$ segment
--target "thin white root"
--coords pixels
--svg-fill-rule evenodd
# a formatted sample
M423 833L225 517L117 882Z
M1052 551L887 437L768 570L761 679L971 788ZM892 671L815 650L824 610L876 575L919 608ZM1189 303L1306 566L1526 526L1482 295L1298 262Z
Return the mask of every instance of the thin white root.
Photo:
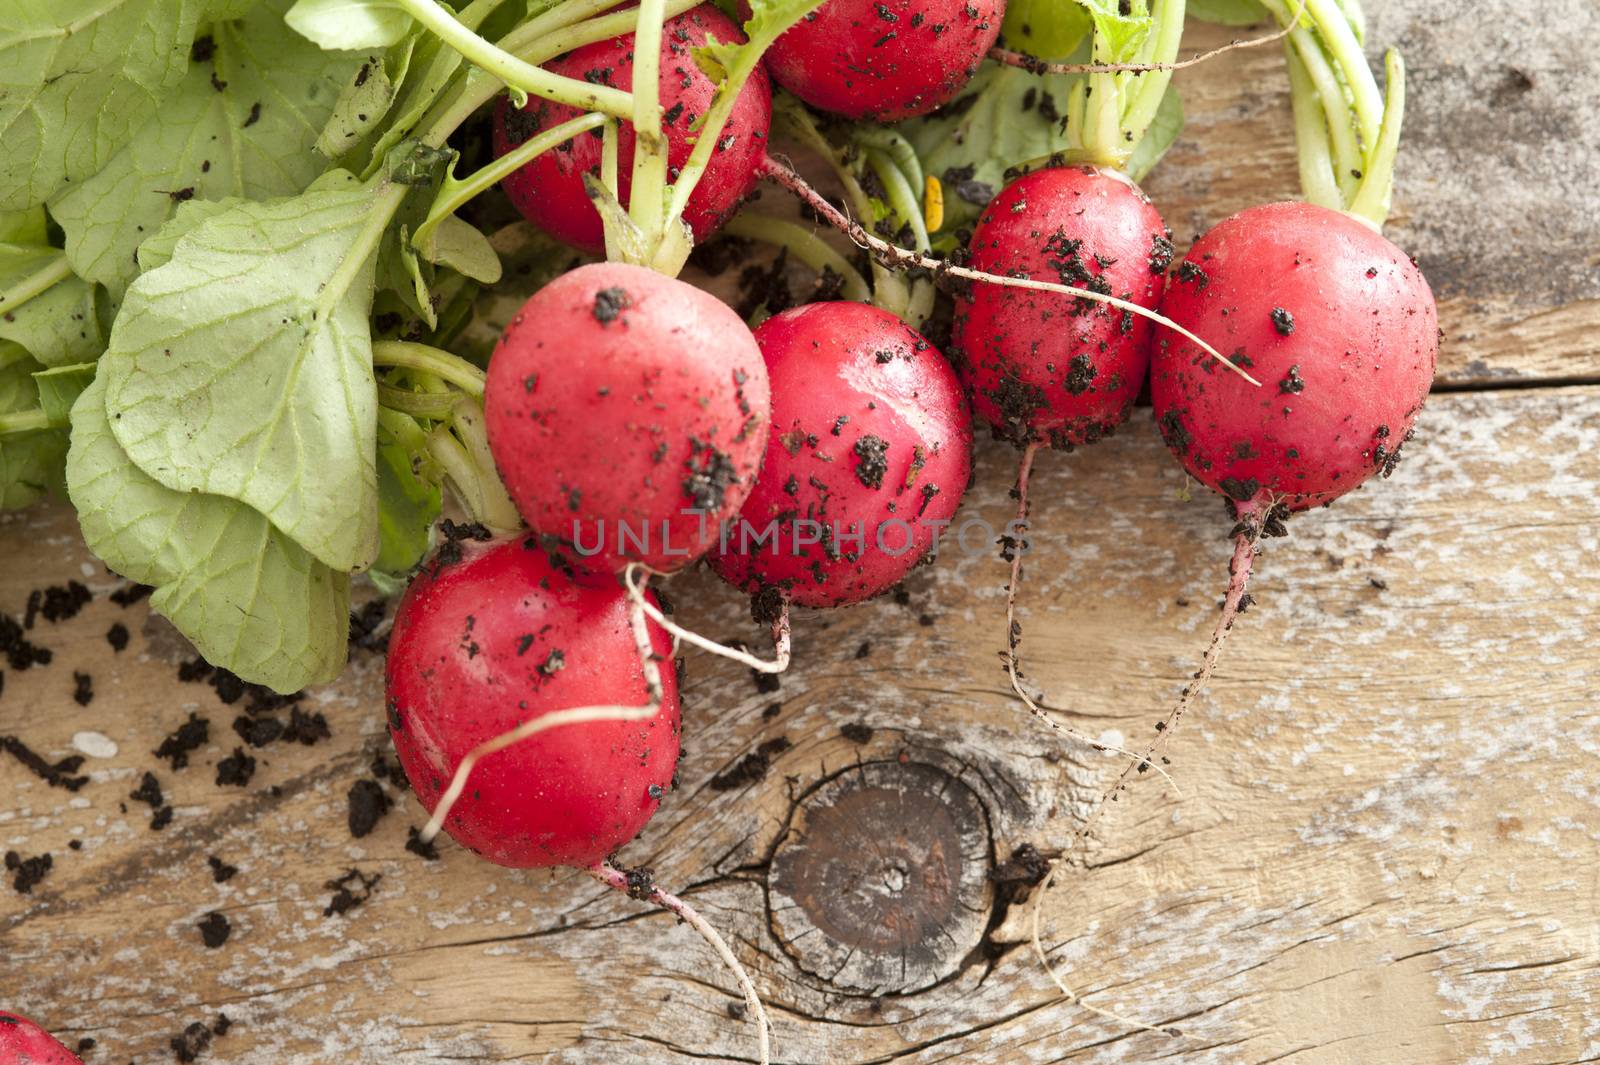
M1013 691L1034 717L1058 733L1073 738L1096 751L1120 754L1130 758L1137 757L1132 751L1094 739L1079 730L1056 721L1028 695L1020 681L1018 648L1021 638L1021 630L1015 616L1016 600L1022 565L1022 539L1028 530L1028 486L1032 465L1040 445L1034 442L1025 448L1020 462L1017 483L1018 509L1012 528L1016 530L1016 540L1011 546L1011 573L1007 596L1006 627L1006 651L1002 652ZM1153 766L1172 788L1178 797L1182 799L1182 792L1174 779L1158 766Z
M733 974L743 994L747 1008L756 1022L758 1037L758 1054L760 1065L770 1065L770 1042L768 1018L752 980L721 935L687 902L663 890L652 881L642 900L652 902L673 913L691 926L716 953ZM588 873L599 882L634 898L641 898L640 888L630 883L628 875L608 864L602 863L587 869Z
M935 277L952 276L980 283L1067 295L1112 306L1171 330L1193 342L1216 360L1255 387L1260 387L1260 382L1189 330L1157 312L1121 298L1074 286L1025 278L1005 277L971 269L890 243L875 235L832 205L791 168L768 156L761 165L761 173L794 194L857 245L900 267L917 266L931 271Z
M1283 39L1293 30L1308 0L1298 0L1292 18L1279 31L1256 38L1237 40L1186 59L1168 63L1098 64L1075 64L1052 62L1024 53L997 47L991 48L988 54L992 60L1037 74L1058 74L1062 75L1087 74L1172 72L1197 65L1231 51L1263 46Z
M1052 980L1068 1001L1102 1018L1133 1028L1173 1037L1194 1038L1185 1036L1176 1029L1157 1027L1119 1013L1099 1007L1085 1001L1066 983L1049 960L1042 944L1040 929L1040 915L1043 900L1053 882L1060 858L1050 863L1045 877L1035 890L1030 906L1031 940L1037 958Z
M431 843L442 829L452 809L463 793L475 765L483 758L552 728L596 721L638 721L653 718L660 710L663 699L663 687L659 666L652 647L644 611L639 608L642 593L629 610L630 625L646 682L648 702L638 707L607 705L572 708L545 713L478 745L465 755L455 770L450 783L420 834L422 843ZM630 572L630 593L634 588Z
M738 648L730 647L676 624L644 596L643 583L634 584L633 574L644 567L638 563L629 563L624 583L629 596L635 605L677 640L688 643L708 652L742 664L760 673L775 674L783 673L790 665L792 645L788 603L784 602L781 615L771 624L775 656L772 661L764 660Z

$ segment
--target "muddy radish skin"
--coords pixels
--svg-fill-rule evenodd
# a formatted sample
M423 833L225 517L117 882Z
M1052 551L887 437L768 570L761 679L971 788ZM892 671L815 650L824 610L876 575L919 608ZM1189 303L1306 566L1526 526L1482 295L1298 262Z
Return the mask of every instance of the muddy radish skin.
M956 511L969 480L972 436L970 419L956 375L933 345L888 312L859 302L827 302L797 307L768 319L755 332L771 376L773 427L761 476L722 547L708 559L715 572L753 596L773 588L800 606L831 607L864 601L893 587L925 556ZM796 524L797 520L846 534L859 527L863 542ZM756 544L754 536L776 521L777 538Z
M1020 447L1038 443L1064 449L1092 442L1113 431L1124 419L1141 388L1150 358L1151 322L1119 309L1066 295L980 284L971 286L956 303L953 356L971 396L975 415L989 423L997 435ZM972 267L991 273L1060 282L1115 296L1152 309L1160 302L1164 272L1173 256L1168 230L1149 200L1125 176L1089 166L1036 170L1009 183L982 213L969 245Z
M82 1065L81 1059L69 1051L58 1041L38 1025L19 1015L0 1010L0 1065Z
M496 466L522 517L537 531L575 545L572 557L579 568L616 573L632 559L664 572L687 565L716 542L719 522L736 514L754 482L767 440L770 397L766 365L748 328L733 311L708 293L649 269L603 262L572 270L535 293L509 325L490 361L485 394L486 427Z
M573 578L568 562L522 539L451 545L413 580L398 610L389 645L386 674L388 726L397 754L419 800L431 813L461 759L474 747L545 712L589 705L646 706L646 683L629 625L627 596L612 579L588 583ZM679 704L674 670L664 668L662 708L644 721L596 721L553 728L482 759L444 826L453 838L491 862L508 867L592 866L633 838L655 812L673 780L679 749ZM664 660L672 654L670 637L651 625L652 647Z
M1403 251L1366 225L1338 211L1303 203L1279 203L1251 208L1220 222L1197 242L1173 274L1161 310L1232 357L1263 382L1256 390L1175 334L1160 337L1152 362L1152 399L1157 423L1168 446L1193 476L1228 497L1243 512L1259 510L1267 501L1281 497L1291 510L1328 503L1378 473L1391 473L1433 381L1439 339L1434 298L1420 270Z
M600 174L602 141L596 129L539 156L504 180L503 188L524 217L559 240L586 251L599 254L605 246L600 218L584 189L583 173ZM757 166L765 155L771 116L771 87L766 73L759 66L742 88L706 170L689 199L684 215L698 243L715 230L752 190L758 178ZM704 45L709 35L724 43L746 40L738 26L708 3L669 20L664 27L660 77L660 97L671 178L687 162L695 144L691 125L710 109L716 86L695 62L690 50ZM632 88L634 38L631 33L580 48L544 65L554 73L626 89ZM501 156L543 130L581 116L581 112L567 105L531 98L521 111L502 96L496 108L493 132L495 155ZM618 184L621 203L629 203L635 136L632 124L624 122L620 127Z
M842 116L888 123L934 111L954 98L969 81L998 36L1006 9L1003 0L829 0L779 37L763 58L774 80L813 107Z

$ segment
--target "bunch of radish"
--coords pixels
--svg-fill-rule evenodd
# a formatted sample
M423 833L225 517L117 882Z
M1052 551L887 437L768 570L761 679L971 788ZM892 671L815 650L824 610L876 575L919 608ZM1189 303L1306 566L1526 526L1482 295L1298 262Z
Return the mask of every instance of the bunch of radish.
M1219 224L1175 266L1171 232L1126 171L1167 87L1184 19L1183 0L1158 0L1137 66L1116 63L1098 26L1080 90L1068 103L1069 149L1018 165L955 255L934 253L939 186L888 122L935 111L960 93L996 41L1004 5L933 0L802 0L754 4L742 29L710 5L649 0L561 38L573 47L540 57L547 72L627 95L627 119L537 83L493 106L494 176L527 220L573 248L607 258L571 269L535 292L505 329L484 374L466 366L454 375L482 397L481 441L493 463L455 476L479 525L460 527L412 579L394 622L387 671L389 733L430 822L485 859L509 867L568 867L683 916L734 970L769 1060L767 1021L754 985L722 938L680 899L613 860L675 788L682 722L674 654L680 640L772 673L789 664L792 607L838 608L884 594L932 551L934 531L955 516L972 470L972 414L1020 451L1016 517L1001 544L1011 566L1003 660L1021 702L1058 730L1023 687L1015 606L1035 454L1093 444L1122 426L1148 379L1162 435L1192 475L1227 496L1236 521L1233 576L1213 647L1159 736L1162 743L1209 671L1239 605L1257 542L1293 510L1329 501L1391 465L1430 384L1437 338L1432 299L1414 264L1376 233L1387 199L1403 95L1398 60L1390 61L1388 104L1371 114L1370 72L1325 19L1269 4L1288 29L1309 203L1258 207ZM676 278L690 249L720 228L786 246L851 296L781 310L753 328L715 297ZM648 586L704 558L772 626L773 659L722 646L672 622ZM854 257L791 224L736 211L763 176L786 188L868 254L870 284ZM827 161L846 194L843 211L770 150L776 114L785 135ZM1313 104L1307 62L1331 64L1353 91L1354 136L1337 125L1344 99ZM944 354L921 332L942 287L951 294L950 346ZM1155 750L1136 756L1128 772L1153 766ZM1359 168L1334 147L1361 144Z

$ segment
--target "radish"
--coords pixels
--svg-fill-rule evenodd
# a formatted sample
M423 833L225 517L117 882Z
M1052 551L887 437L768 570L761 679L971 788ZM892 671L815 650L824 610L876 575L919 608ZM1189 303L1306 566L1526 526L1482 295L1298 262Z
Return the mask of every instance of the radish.
M598 254L605 247L601 219L584 185L583 176L601 174L602 140L597 129L593 135L581 134L540 155L504 179L503 187L514 205L530 221L554 237L583 250ZM712 158L687 202L683 217L699 241L714 231L752 190L758 178L756 166L765 154L771 115L771 89L765 72L759 66L739 91L725 125L716 137ZM713 38L724 44L746 40L738 26L708 3L668 20L663 27L659 84L668 162L673 179L688 161L699 132L697 124L710 110L717 87L690 54ZM634 33L628 33L576 49L546 64L546 69L561 75L630 90L633 81ZM531 97L521 110L503 97L496 106L493 125L494 152L501 157L541 132L580 117L584 112L566 104ZM633 123L623 123L619 138L618 196L627 203L631 190L635 135Z
M624 871L610 865L610 856L643 828L673 785L680 744L677 676L657 664L673 650L664 630L647 628L646 616L609 580L588 581L577 574L566 557L526 539L486 543L450 541L413 580L400 605L391 634L385 675L389 733L413 791L433 815L421 838L429 843L441 826L466 847L493 863L516 868L568 867L579 869L608 887L662 906L690 923L733 971L758 1026L761 1062L768 1061L767 1019L749 977L721 937L686 903L656 886L647 870Z
M970 475L972 433L966 405L954 372L927 340L886 311L861 303L831 302L799 306L768 319L755 332L773 384L772 431L758 482L709 563L719 575L759 600L772 596L806 607L832 607L860 602L890 589L934 549L938 533L956 512Z
M781 36L768 51L764 59L773 79L811 106L847 117L887 123L934 111L955 97L971 78L999 34L1005 7L1003 0L829 0Z
M456 765L481 743L562 706L643 704L650 693L630 636L628 601L611 580L588 582L574 576L567 558L516 539L487 545L470 542L450 545L461 560L426 567L412 582L398 610L390 639L387 672L389 730L398 754L422 804L431 811L438 805ZM458 841L488 860L507 867L592 866L633 838L653 815L672 782L678 755L679 710L675 677L670 669L662 673L658 709L645 721L599 720L549 731L481 761L473 777L471 797L457 804L443 827ZM671 642L659 629L651 638L650 653L662 658L671 654Z
M82 1065L81 1060L35 1023L19 1015L0 1010L0 1065Z
M1158 344L1152 363L1152 402L1164 441L1190 474L1224 496L1235 519L1227 595L1200 668L1181 693L1147 752L1123 771L1111 793L1124 787L1131 772L1146 770L1214 669L1223 644L1241 610L1260 538L1282 534L1289 512L1329 503L1374 476L1391 474L1433 382L1440 334L1433 292L1413 260L1378 232L1387 214L1404 107L1404 68L1397 52L1386 55L1386 95L1382 96L1346 19L1313 13L1315 31L1296 25L1287 42L1302 182L1308 201L1255 206L1224 220L1198 240L1175 271L1161 307L1168 317L1217 338L1268 385L1246 396L1236 383L1213 374L1182 337ZM1276 5L1270 7L1285 25L1295 25L1293 14Z
M991 424L996 435L1025 450L1043 444L1064 450L1095 441L1112 432L1126 417L1143 384L1148 364L1151 323L1126 311L1061 295L974 285L956 303L953 352L977 414ZM1059 278L1063 283L1088 287L1155 309L1160 299L1164 275L1173 253L1169 231L1149 199L1121 172L1088 166L1037 169L1009 183L982 213L969 244L970 264L978 270L1010 276Z
M484 414L495 464L522 517L538 532L571 544L573 564L589 570L618 572L631 560L665 573L690 563L716 542L719 522L737 513L755 480L768 434L769 385L766 367L750 331L725 304L694 287L642 267L603 262L574 269L537 291L508 326L489 363Z

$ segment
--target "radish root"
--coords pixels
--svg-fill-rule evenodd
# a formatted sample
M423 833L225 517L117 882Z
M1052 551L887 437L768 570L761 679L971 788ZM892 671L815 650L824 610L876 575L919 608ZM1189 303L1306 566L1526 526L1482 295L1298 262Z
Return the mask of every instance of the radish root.
M1099 64L1076 64L1052 62L1024 53L998 47L991 48L987 56L996 62L1023 69L1035 74L1052 74L1056 75L1171 72L1194 66L1232 51L1252 48L1270 44L1283 39L1292 32L1309 0L1297 0L1291 17L1278 32L1254 38L1231 41L1227 44L1179 61L1167 63Z
M630 600L652 620L675 638L713 654L732 660L760 673L771 674L782 674L790 664L792 647L791 630L788 601L783 602L781 612L770 624L774 648L774 660L768 661L754 656L743 650L725 645L678 625L665 616L661 610L644 597L644 581L634 583L633 574L641 569L654 574L639 563L629 563L624 580Z
M1089 831L1107 803L1126 790L1131 774L1153 769L1166 780L1172 781L1160 763L1165 760L1162 754L1174 730L1212 674L1222 648L1241 609L1261 536L1282 534L1282 518L1277 505L1271 503L1258 514L1243 514L1233 533L1234 547L1229 566L1230 576L1223 606L1199 670L1184 687L1177 702L1156 728L1158 736L1141 755L1125 766L1112 786L1103 793L1072 839L1073 846L1086 845ZM1175 1029L1161 1029L1100 1009L1082 1001L1051 966L1041 941L1040 924L1041 907L1061 863L1067 858L1065 854L1051 861L1045 876L1029 903L1031 936L1036 956L1064 995L1073 1002L1097 1014L1140 1029L1178 1036L1182 1034Z
M453 807L463 793L474 767L481 759L549 729L562 726L597 721L628 721L647 720L659 713L663 700L663 685L658 661L652 647L644 610L643 588L648 575L635 586L630 569L627 579L631 598L636 596L629 610L630 625L646 683L648 701L644 706L632 707L599 705L566 709L542 714L475 747L462 758L420 836L422 843L431 843L442 829Z
M1255 387L1260 387L1260 382L1193 333L1159 313L1127 300L1078 287L1026 278L1005 277L963 267L933 256L897 246L873 234L830 203L791 168L768 156L760 166L761 174L793 193L820 216L863 249L871 252L888 266L901 268L918 267L931 271L936 279L948 276L981 283L1068 295L1108 305L1149 320L1190 340L1223 365Z
M1017 591L1022 572L1023 540L1028 528L1028 484L1033 462L1041 445L1034 443L1024 448L1017 476L1016 494L1018 502L1016 517L1011 527L1016 532L1014 537L1009 534L1002 540L1004 556L1009 553L1011 571L1007 594L1006 625L1006 650L1002 652L1013 691L1033 716L1059 734L1068 736L1098 752L1121 754L1131 758L1138 757L1131 751L1093 739L1079 730L1056 721L1030 697L1021 684L1019 654L1022 630L1015 614ZM1181 791L1176 782L1163 770L1156 766L1158 772L1181 797Z
M769 1023L762 1003L749 975L720 934L695 909L682 899L664 891L645 873L628 874L606 863L600 863L585 870L597 881L632 898L653 903L671 912L693 927L732 972L743 994L747 1006L757 1025L759 1062L763 1065L770 1064Z

